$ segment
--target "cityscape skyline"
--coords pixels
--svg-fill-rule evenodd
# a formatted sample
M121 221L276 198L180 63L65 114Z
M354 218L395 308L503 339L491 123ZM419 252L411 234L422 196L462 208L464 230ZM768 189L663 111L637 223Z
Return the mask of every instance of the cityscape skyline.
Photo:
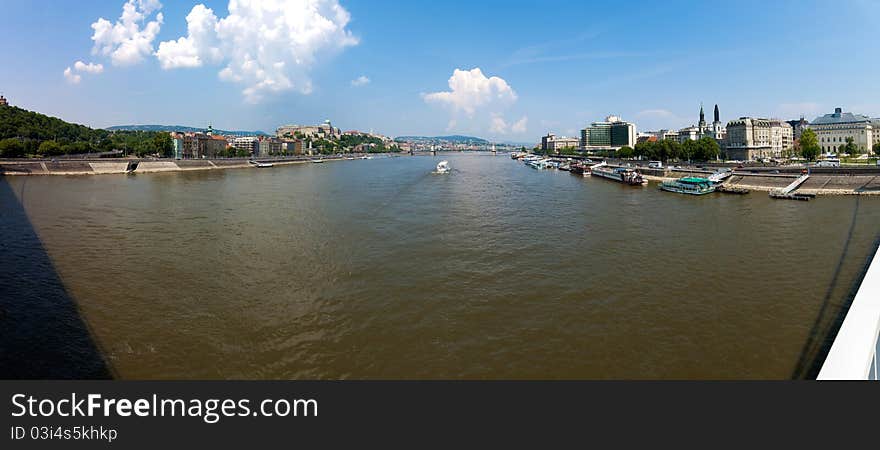
M874 98L870 75L880 67L874 58L850 58L838 48L870 37L870 2L854 0L841 4L780 2L763 6L756 18L747 1L732 5L710 5L676 2L662 6L639 1L627 12L609 4L584 4L558 1L544 6L482 2L458 17L455 2L439 5L395 5L393 18L366 1L315 1L309 7L297 2L210 1L163 4L156 0L120 1L95 5L61 1L37 15L25 1L3 5L7 17L17 17L0 32L0 45L9 62L0 71L0 90L14 105L100 128L128 124L160 124L271 131L288 123L317 123L329 117L346 129L372 130L392 136L464 134L511 142L536 142L549 131L575 138L583 127L612 113L638 124L638 131L681 128L696 125L695 106L721 104L723 123L745 116L811 120L839 108L873 117L880 115L880 99ZM580 17L589 10L592 22L568 27L546 25L561 9ZM300 19L268 36L252 32L268 16ZM18 37L38 25L48 28L44 35L25 41ZM821 33L783 24L824 23ZM254 59L249 52L264 43L276 46ZM727 25L747 15L750 22L734 32ZM696 20L679 20L684 6ZM845 71L847 84L831 82ZM486 23L504 24L486 33ZM46 48L43 58L32 58L40 48Z

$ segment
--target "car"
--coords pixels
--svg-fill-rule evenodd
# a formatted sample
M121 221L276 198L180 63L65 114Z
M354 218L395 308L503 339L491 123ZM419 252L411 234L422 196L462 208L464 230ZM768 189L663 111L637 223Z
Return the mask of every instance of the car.
M651 161L648 165L649 168L654 169L662 169L663 167L663 165L661 161Z

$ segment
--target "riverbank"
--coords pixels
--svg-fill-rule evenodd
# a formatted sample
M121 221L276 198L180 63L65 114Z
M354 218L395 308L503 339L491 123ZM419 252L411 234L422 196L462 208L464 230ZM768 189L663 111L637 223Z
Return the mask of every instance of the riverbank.
M160 160L126 159L122 160L12 160L0 161L0 175L21 176L43 176L48 175L73 176L123 174L128 173L129 163L137 163L137 168L133 173L152 173L175 172L204 170L249 169L257 168L247 159L213 159L191 160ZM361 158L365 155L349 155L345 157L318 157L268 158L255 160L262 163L269 163L277 166L282 165L307 164L319 160L325 162L339 161L351 158Z
M798 193L812 195L832 196L837 195L880 195L880 175L814 174L795 191ZM772 192L786 187L797 179L798 175L740 173L737 172L722 184L726 186L764 192ZM671 181L688 176L706 177L709 173L704 171L670 170L665 171L640 169L647 180L658 182Z

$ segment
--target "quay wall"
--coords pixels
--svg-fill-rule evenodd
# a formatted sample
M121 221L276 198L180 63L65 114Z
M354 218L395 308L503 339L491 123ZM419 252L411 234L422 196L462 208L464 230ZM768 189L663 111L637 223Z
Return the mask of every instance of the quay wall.
M122 160L55 160L51 161L29 160L0 160L0 175L16 176L21 175L64 175L62 176L124 174L130 162L138 162L138 167L134 173L155 173L200 170L216 170L240 168L254 168L247 159L175 160ZM272 158L260 159L256 161L271 163L275 165L285 165L311 163L312 158L296 157L298 158ZM345 159L339 157L323 158L324 161L336 161Z

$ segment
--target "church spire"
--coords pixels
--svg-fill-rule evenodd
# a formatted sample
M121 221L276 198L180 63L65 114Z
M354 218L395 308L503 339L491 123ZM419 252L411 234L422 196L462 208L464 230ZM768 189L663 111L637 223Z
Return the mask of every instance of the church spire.
M704 109L702 104L701 102L700 115L700 122L701 124L705 123L705 118Z
M714 122L716 123L720 123L720 114L718 105L716 103L714 111Z

